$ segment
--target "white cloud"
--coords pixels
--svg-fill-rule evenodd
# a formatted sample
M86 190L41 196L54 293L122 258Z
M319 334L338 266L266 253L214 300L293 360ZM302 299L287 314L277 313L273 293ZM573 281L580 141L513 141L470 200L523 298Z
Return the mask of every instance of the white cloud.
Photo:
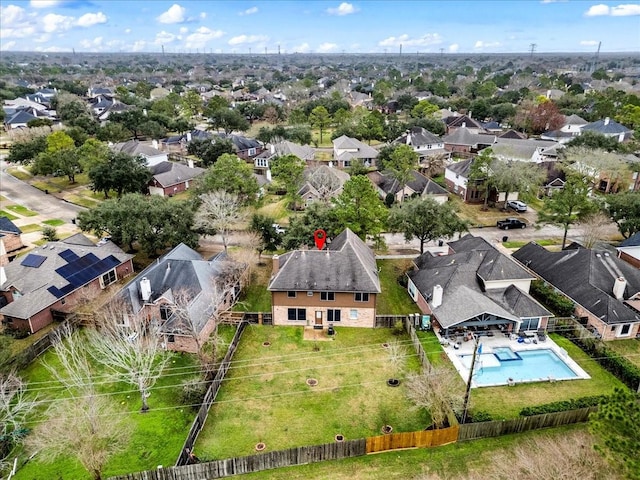
M585 16L598 16L609 15L610 11L610 10L609 6L602 4L597 4L599 5L595 5L591 6L587 12L585 12Z
M181 27L179 31L181 35L186 35L184 34L188 33L188 28L186 27Z
M331 15L343 16L355 13L360 10L349 3L343 2L336 8L328 8L327 13Z
M640 15L640 4L622 4L611 8L611 16L631 16Z
M317 51L319 53L328 53L332 51L334 51L338 48L338 44L326 42L319 45Z
M13 5L9 5L6 7L0 7L0 15L2 18L2 28L0 28L0 38L23 38L35 35L37 23L33 17L38 14L27 14L23 8Z
M47 33L53 33L60 32L68 30L73 27L74 23L74 18L69 16L65 16L51 13L46 15L42 18L42 22L43 30Z
M254 7L249 8L241 12L239 12L239 15L243 16L248 15L250 15L258 13L258 7L254 6Z
M170 24L183 23L185 20L186 9L178 4L173 4L168 10L160 15L156 19L159 23Z
M137 52L142 51L145 49L146 43L144 40L140 40L135 42L134 43L131 47L131 49L133 52Z
M160 45L170 43L174 41L175 40L179 40L182 38L179 36L166 31L162 31L158 33L157 32L155 39L153 43L157 45Z
M199 28L193 33L185 38L185 48L204 48L207 42L222 37L224 34L224 32L220 30L212 30L204 26Z
M200 18L204 20L205 19L207 18L207 12L202 11L199 15Z
M599 42L595 40L582 40L584 41L580 41L580 45L587 46L593 46L598 45Z
M502 45L501 43L496 41L494 42L486 42L479 40L474 44L474 48L478 49L493 48L498 47Z
M125 29L125 33L127 34L131 33L131 29L130 28L126 28L128 29Z
M5 50L10 50L16 45L16 41L10 41L8 42L1 42L0 45L0 50L4 51Z
M34 49L39 52L52 53L64 52L68 52L70 48L65 48L54 46L50 46L46 48L38 47Z
M449 53L457 53L459 49L459 45L455 43L453 44L451 44L448 48Z
M308 43L305 42L297 46L296 46L291 50L294 52L303 53L307 53L310 51L310 47Z
M26 15L24 9L18 6L14 5L9 5L6 7L0 7L0 14L3 20L3 27L12 25L26 20Z
M394 46L425 46L439 44L443 41L442 37L437 33L433 34L429 33L417 38L411 38L406 34L400 35L399 37L391 36L379 42L378 45L383 47Z
M102 24L107 22L107 17L101 11L96 13L89 13L85 14L78 18L77 25L81 27L90 27L97 24Z
M633 16L640 15L640 4L622 4L610 7L604 4L592 5L583 15L590 17L599 16Z
M30 2L30 6L37 9L54 7L60 5L62 2L59 0L31 0Z
M232 38L228 41L228 44L233 46L237 45L258 43L259 42L265 42L269 40L269 36L259 35L250 35L248 36L243 34L243 35L236 36Z
M102 47L103 43L103 37L99 36L101 37L97 37L92 40L84 39L80 41L80 46L85 49L90 50L94 50L99 49Z

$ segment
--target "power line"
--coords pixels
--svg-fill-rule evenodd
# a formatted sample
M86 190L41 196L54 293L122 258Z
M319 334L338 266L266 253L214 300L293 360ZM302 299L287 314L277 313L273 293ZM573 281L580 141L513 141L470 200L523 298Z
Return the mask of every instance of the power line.
M529 53L530 51L530 57L534 57L533 56L536 50L537 44L533 43L531 43L529 47L530 47Z

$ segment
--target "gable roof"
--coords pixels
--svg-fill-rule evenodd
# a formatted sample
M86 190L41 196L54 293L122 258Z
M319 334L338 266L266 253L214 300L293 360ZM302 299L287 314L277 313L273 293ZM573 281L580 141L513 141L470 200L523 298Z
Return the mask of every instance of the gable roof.
M620 247L631 247L640 246L640 232L636 232L636 233L628 238L621 242Z
M472 163L473 163L473 158L469 158L471 159L467 159L455 162L447 166L446 165L446 169L464 178L468 178Z
M565 118L564 126L565 125L586 125L590 122L588 122L581 117L575 114L573 114Z
M21 229L14 224L8 217L4 216L0 216L0 232L4 232L14 234L20 235L22 233Z
M460 127L451 133L441 137L445 144L448 144L472 146L483 145L492 145L495 141L495 135L489 134L482 134L474 133L465 127Z
M480 131L484 131L484 128L480 122L472 118L467 115L461 115L459 116L454 116L446 118L444 121L449 128L453 127L456 128L470 128L479 129Z
M23 124L27 124L30 120L35 120L37 117L23 110L19 110L13 115L4 122L8 125Z
M241 135L233 134L226 134L222 132L215 134L214 139L216 135L219 139L227 139L231 141L237 151L241 151L248 150L252 148L260 148L261 146L260 142L255 139L246 137Z
M311 147L307 145L301 145L285 140L286 141L279 142L273 145L276 154L281 156L290 155L294 155L302 160L309 161L315 159L315 150Z
M624 296L624 300L640 292L640 270L615 257L604 251L581 248L568 249L558 252L550 252L533 241L512 254L515 258L577 303L608 324L614 324L630 322L640 322L640 315L635 311L613 296L612 289L616 278L623 277L627 282Z
M275 275L271 280L268 287L268 291L305 291L360 292L380 293L381 289L374 253L360 238L347 228L342 233L335 237L325 250L296 250L282 255L278 258L279 266Z
M26 319L54 304L60 299L94 280L119 265L131 259L133 255L127 254L110 241L98 246L82 234L77 234L62 241L50 242L27 255L10 262L5 268L7 280L0 288L5 291L12 286L23 295L14 297L14 301L0 309L0 313L17 318Z
M407 182L406 186L418 194L444 195L448 195L448 192L429 178L414 170L411 172L412 178ZM395 195L402 190L402 185L388 172L373 171L367 174L368 179L377 186L386 194L391 193Z
M527 270L501 253L481 237L475 237L469 234L456 241L447 242L453 253L442 256L435 256L428 252L417 258L414 262L418 269L408 273L409 277L424 298L430 301L434 286L439 285L443 288L443 300L441 306L431 308L442 327L447 328L479 315L488 313L513 321L530 316L550 316L550 313L527 294L513 285L499 288L487 288L492 281L529 280L534 278Z
M415 126L396 139L393 143L400 144L405 144L413 146L423 146L443 143L443 140L438 136L434 134L422 127Z
M150 167L149 168L155 180L163 187L167 187L181 183L192 179L204 173L206 170L199 167L189 167L179 163L168 161L163 161Z
M585 125L581 128L581 131L593 131L598 132L603 134L614 135L622 133L626 134L632 132L628 128L609 118L604 118L606 119L596 121Z
M163 152L151 146L143 144L138 140L134 139L126 142L115 143L110 147L113 151L118 152L126 153L133 156L137 155L141 155L145 157L152 157L165 154Z

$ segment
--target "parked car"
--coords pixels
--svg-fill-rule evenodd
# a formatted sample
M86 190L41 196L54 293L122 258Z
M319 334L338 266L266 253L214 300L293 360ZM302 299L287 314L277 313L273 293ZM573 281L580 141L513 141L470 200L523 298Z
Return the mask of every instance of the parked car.
M274 223L272 226L277 234L283 234L285 233L285 229L283 228L278 224Z
M521 228L519 229L526 228L526 223L519 219L515 218L507 218L497 222L497 227L504 230L514 229Z
M514 200L516 201L508 201L507 204L507 208L510 208L518 212L526 212L527 210L527 206L525 203L518 200Z

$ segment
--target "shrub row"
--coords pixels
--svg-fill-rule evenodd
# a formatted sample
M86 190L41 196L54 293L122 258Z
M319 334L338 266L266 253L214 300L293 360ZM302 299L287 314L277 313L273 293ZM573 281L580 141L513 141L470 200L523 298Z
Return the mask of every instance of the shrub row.
M547 284L541 280L534 280L531 284L530 292L533 297L554 312L557 316L564 317L572 316L574 310L574 306L573 302L563 295L557 292L551 285Z
M565 336L571 341L578 346L603 367L615 376L631 389L635 391L640 384L640 368L616 352L607 347L605 343L598 339L592 338L580 338L577 332L572 330L568 331L565 330L559 333Z
M553 402L536 406L526 407L520 411L520 416L530 416L542 414L573 410L588 407L597 406L603 399L607 397L606 395L598 395L596 396L588 396L575 399L566 400Z

